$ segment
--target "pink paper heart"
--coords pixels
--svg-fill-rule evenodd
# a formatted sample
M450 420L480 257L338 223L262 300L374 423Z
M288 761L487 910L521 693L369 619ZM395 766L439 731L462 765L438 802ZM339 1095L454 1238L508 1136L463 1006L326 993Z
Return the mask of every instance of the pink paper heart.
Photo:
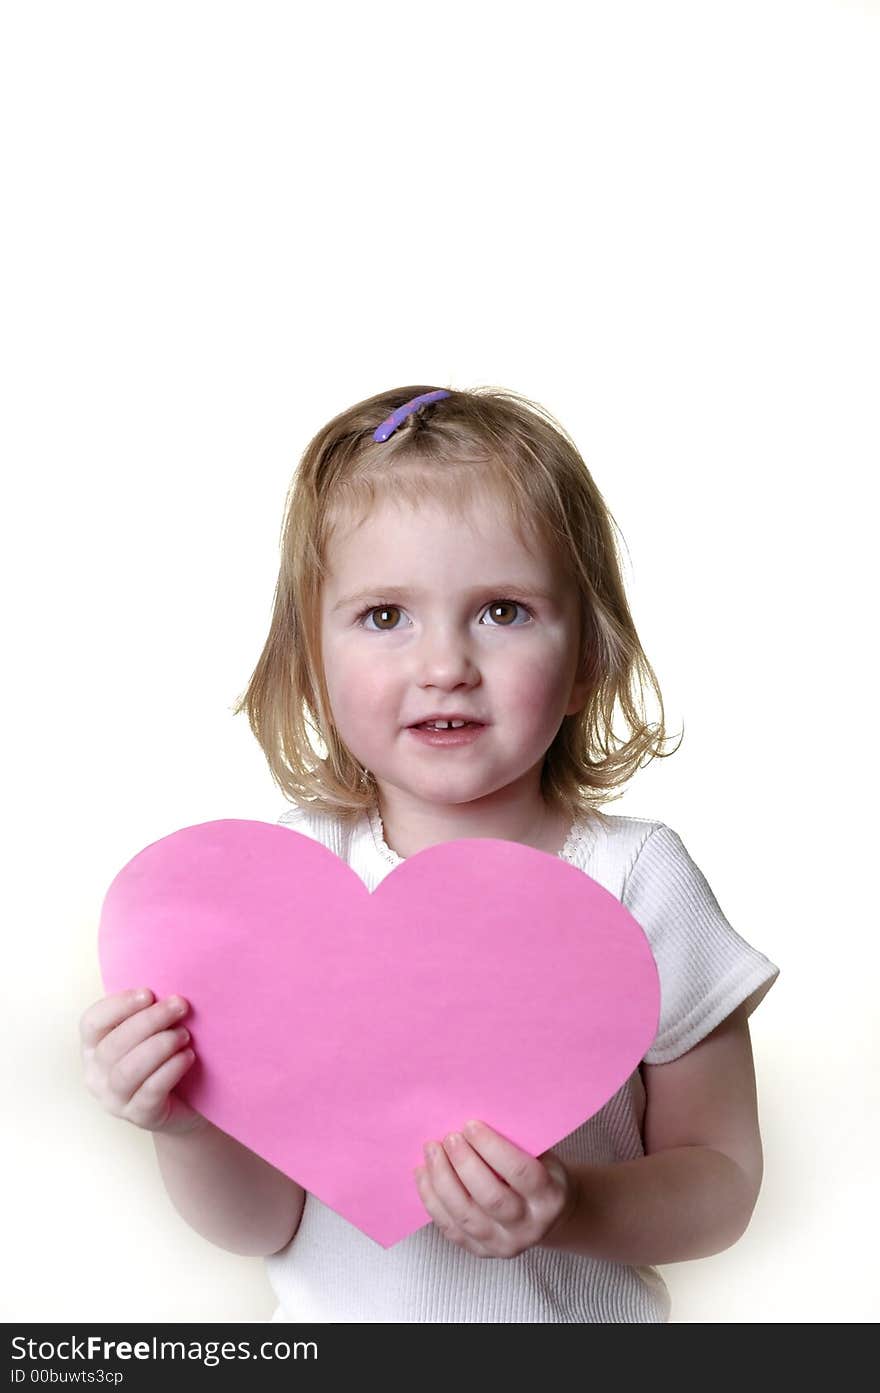
M393 869L371 895L355 871L323 845L284 826L230 818L186 827L146 847L117 874L104 899L99 930L100 963L107 993L148 985L158 997L178 992L192 1005L187 1021L197 1059L176 1092L204 1116L302 1185L385 1248L430 1222L412 1173L423 1160L423 1145L477 1117L536 1157L591 1117L629 1078L656 1036L660 987L654 958L641 927L617 899L575 866L549 854L501 839L462 839L426 849Z

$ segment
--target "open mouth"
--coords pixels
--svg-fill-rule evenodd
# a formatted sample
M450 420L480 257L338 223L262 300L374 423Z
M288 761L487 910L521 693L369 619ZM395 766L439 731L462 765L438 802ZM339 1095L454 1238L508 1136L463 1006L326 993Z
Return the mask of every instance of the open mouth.
M416 725L407 728L421 744L443 747L466 745L475 741L486 727L481 723L468 722L460 726L445 728L437 728L432 725Z
M479 727L482 723L468 721L464 722L457 721L453 724L425 723L410 727L410 729L425 730L456 730L470 728Z

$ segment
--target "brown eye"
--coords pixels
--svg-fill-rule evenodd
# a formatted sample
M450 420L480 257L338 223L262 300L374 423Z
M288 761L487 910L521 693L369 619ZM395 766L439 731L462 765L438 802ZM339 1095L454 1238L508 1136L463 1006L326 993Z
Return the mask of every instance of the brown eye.
M379 620L375 626L381 630L385 627L385 621L388 616L398 615L400 612L397 606L384 606L380 607L374 607L366 612L366 616L371 618L375 615L379 616ZM396 626L392 623L385 630L392 629Z
M492 622L490 626L511 627L515 626L513 620L508 621L503 619L503 612L506 611L521 609L525 611L525 607L518 602L505 600L495 602L489 606L486 612L491 618ZM502 612L502 617L501 622L499 622L499 611Z

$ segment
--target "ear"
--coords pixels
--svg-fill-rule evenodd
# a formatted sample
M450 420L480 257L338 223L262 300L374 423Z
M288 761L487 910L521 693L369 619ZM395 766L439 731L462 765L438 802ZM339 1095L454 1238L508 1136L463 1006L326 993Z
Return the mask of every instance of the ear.
M590 688L589 678L576 678L568 699L568 705L565 709L565 716L575 716L586 704L586 700L589 696Z
M582 666L576 675L565 712L566 716L575 714L581 710L585 704L589 695L591 686L591 674L586 666Z

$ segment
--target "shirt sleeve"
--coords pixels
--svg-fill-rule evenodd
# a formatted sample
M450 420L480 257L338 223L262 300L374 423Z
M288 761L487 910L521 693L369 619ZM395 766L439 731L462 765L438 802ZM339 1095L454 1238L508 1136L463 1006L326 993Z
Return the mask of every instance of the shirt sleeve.
M750 1015L779 976L779 968L745 940L730 926L705 878L674 831L661 823L643 844L625 884L621 900L645 932L658 967L661 999L658 1032L643 1061L653 1065L672 1061L691 1049L745 1000Z

